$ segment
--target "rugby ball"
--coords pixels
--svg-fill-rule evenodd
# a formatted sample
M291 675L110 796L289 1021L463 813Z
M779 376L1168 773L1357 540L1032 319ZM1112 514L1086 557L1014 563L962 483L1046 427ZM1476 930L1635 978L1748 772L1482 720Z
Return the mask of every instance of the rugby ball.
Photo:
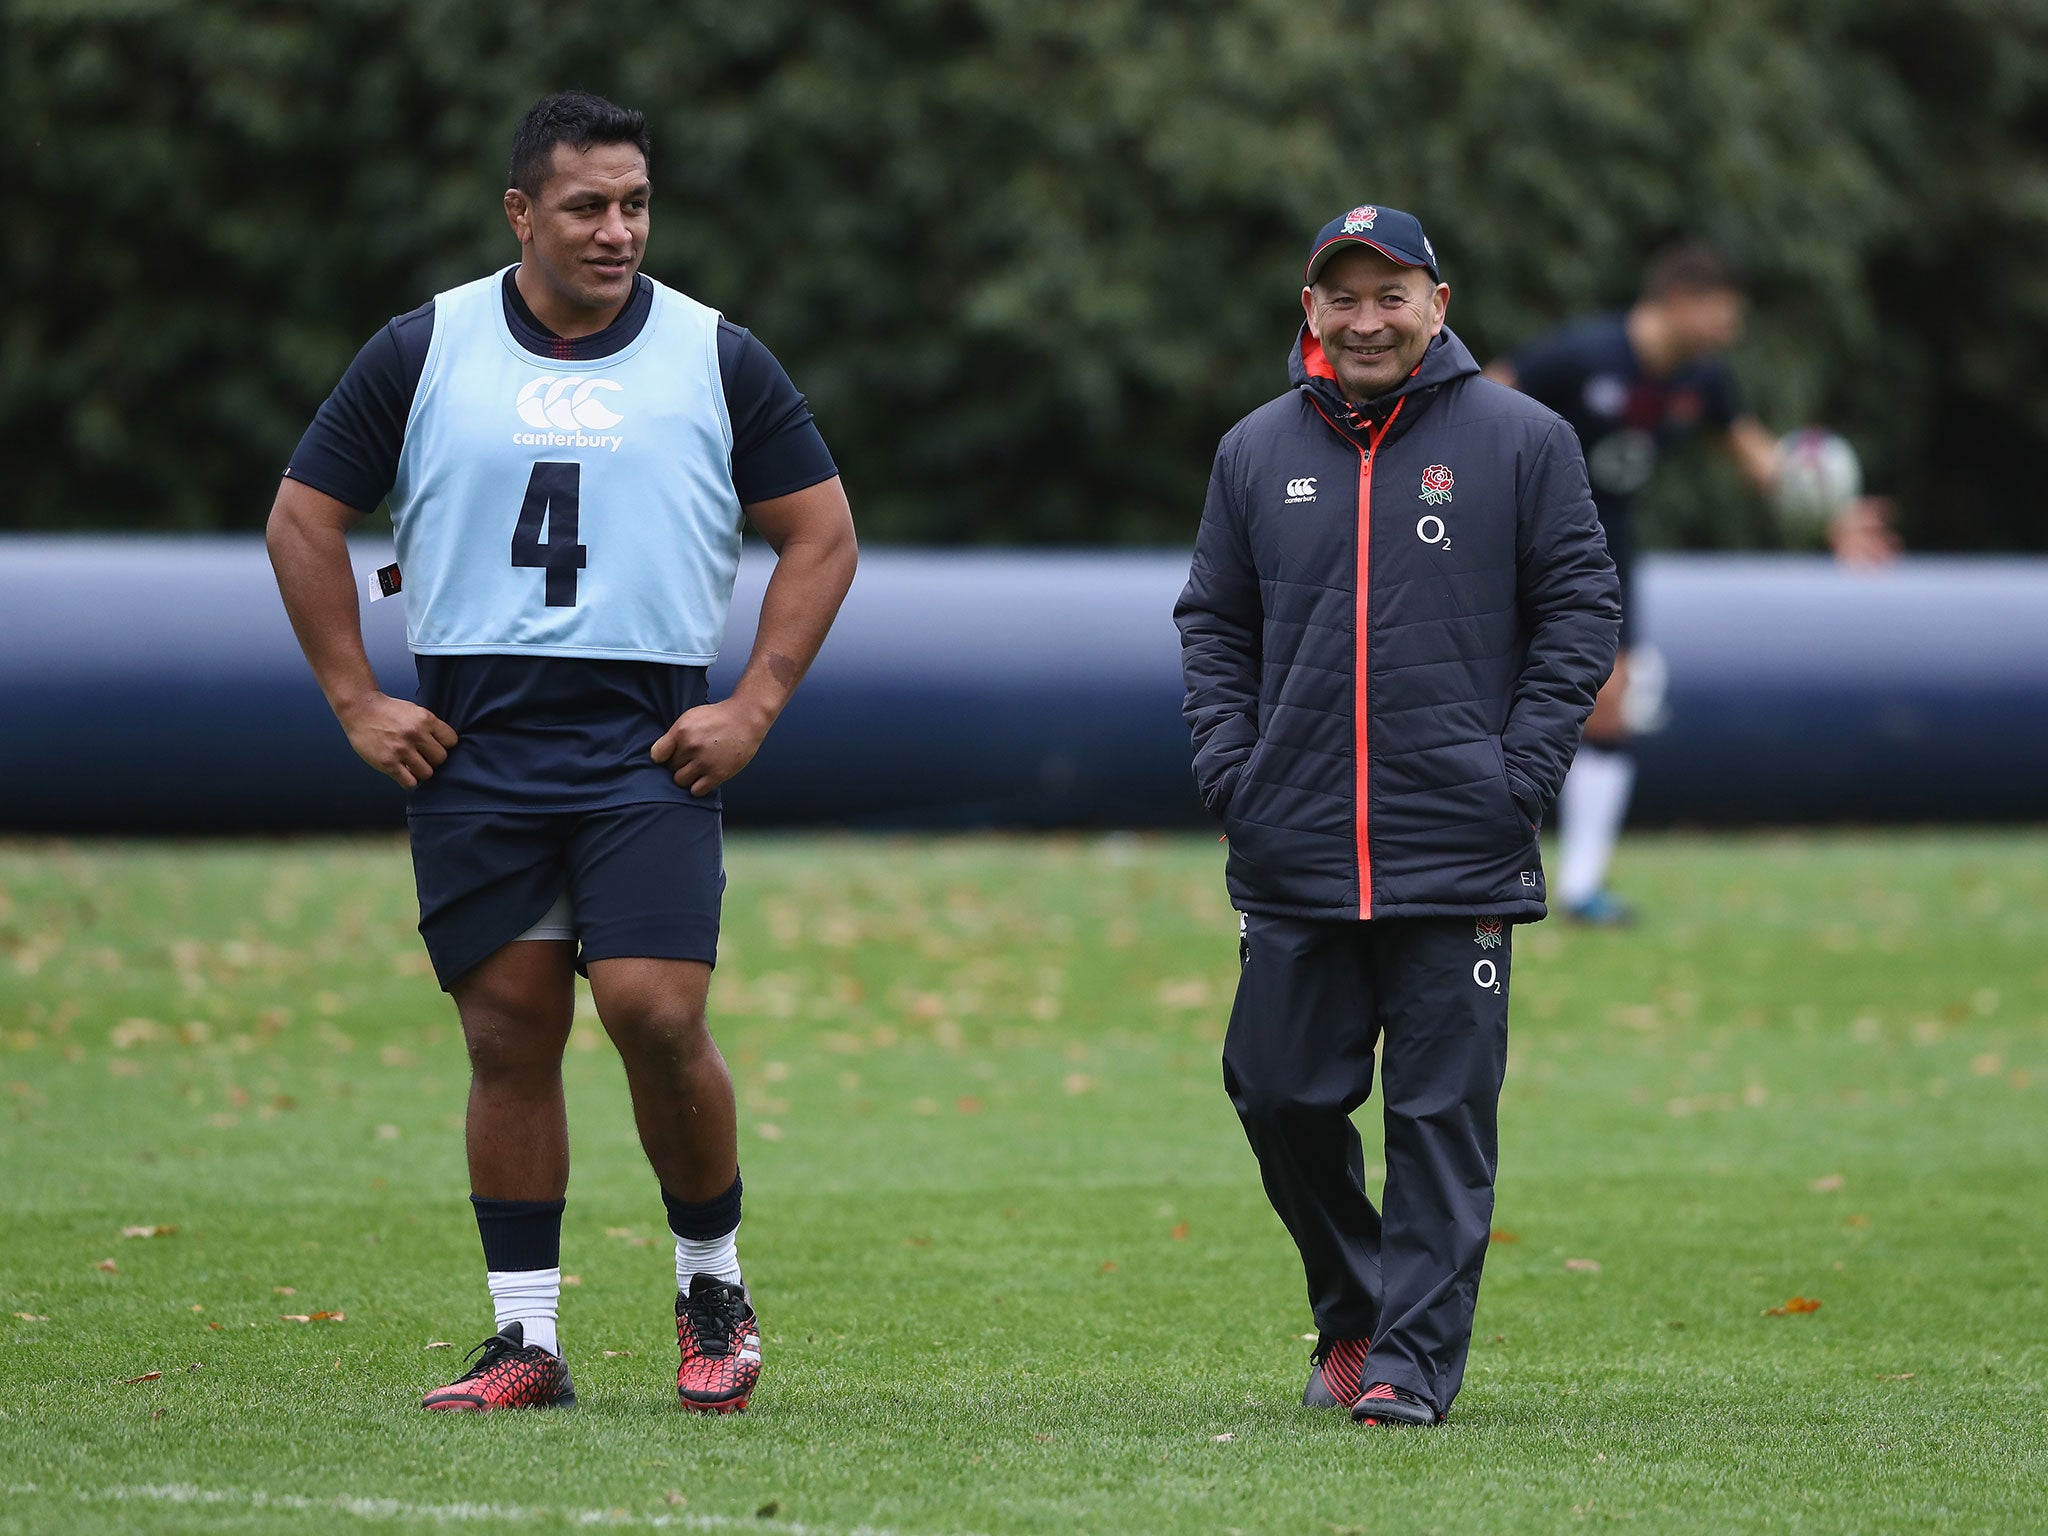
M1862 471L1856 451L1842 436L1823 428L1809 427L1787 434L1780 443L1779 469L1771 500L1780 519L1792 531L1804 533L1818 532L1862 494Z

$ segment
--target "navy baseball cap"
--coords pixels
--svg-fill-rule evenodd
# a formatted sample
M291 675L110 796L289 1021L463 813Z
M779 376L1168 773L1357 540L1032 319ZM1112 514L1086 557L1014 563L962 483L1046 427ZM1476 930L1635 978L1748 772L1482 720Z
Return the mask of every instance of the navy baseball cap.
M1350 246L1368 246L1401 265L1427 270L1434 281L1441 281L1434 250L1415 216L1396 209L1359 205L1327 223L1316 236L1306 266L1306 281L1312 285L1326 265Z

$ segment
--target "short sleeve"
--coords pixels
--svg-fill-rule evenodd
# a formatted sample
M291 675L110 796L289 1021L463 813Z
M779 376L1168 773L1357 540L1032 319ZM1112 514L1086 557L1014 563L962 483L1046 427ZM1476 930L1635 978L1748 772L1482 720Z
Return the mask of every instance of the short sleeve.
M1715 358L1706 365L1700 387L1703 422L1709 427L1724 431L1744 413L1740 383L1732 367L1723 359Z
M738 498L743 507L794 493L832 478L838 471L805 399L770 350L746 329L721 320L718 344L722 381L733 431L732 470Z
M284 474L362 512L372 511L385 499L395 482L407 421L432 337L434 305L430 303L388 323L366 343L318 412L293 454Z

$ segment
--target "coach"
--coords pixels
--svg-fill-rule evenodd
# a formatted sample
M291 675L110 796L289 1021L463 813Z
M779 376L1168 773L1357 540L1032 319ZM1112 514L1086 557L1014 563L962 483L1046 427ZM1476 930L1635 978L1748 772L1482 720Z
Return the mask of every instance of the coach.
M1260 1165L1266 1192L1301 1253L1319 1336L1304 1402L1349 1408L1361 1423L1441 1423L1462 1380L1491 1215L1514 923L1546 915L1536 823L1562 780L1618 641L1618 596L1574 433L1552 412L1490 381L1444 322L1450 293L1418 220L1394 209L1359 206L1330 222L1312 244L1288 392L1238 422L1219 446L1187 585L1176 608L1198 789L1229 835L1228 890L1241 915L1241 978L1223 1053L1225 1083ZM1375 1042L1382 1049L1386 1179L1381 1210L1364 1191L1362 1142L1350 1118L1370 1094Z

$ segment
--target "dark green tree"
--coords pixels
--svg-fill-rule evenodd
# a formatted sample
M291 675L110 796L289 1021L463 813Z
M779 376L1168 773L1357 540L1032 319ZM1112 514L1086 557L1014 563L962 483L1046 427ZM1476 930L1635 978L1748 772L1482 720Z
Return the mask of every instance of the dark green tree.
M1415 7L1301 6L1282 0L868 0L868 4L615 0L601 8L480 0L18 0L0 12L0 76L17 142L0 263L0 527L256 527L299 431L358 345L387 317L517 254L497 209L511 124L544 91L575 83L645 108L655 128L656 221L648 268L757 330L811 395L870 537L968 542L1179 542L1191 529L1217 435L1283 384L1305 239L1329 215L1362 198L1417 210L1429 224L1454 290L1452 321L1484 357L1586 306L1626 303L1647 250L1682 230L1718 237L1756 279L1756 316L1739 360L1754 403L1777 426L1824 418L1851 433L1921 545L2048 546L2023 477L2048 443L2048 284L2036 259L2048 230L2044 0L1720 0L1442 0ZM1714 473L1666 478L1660 525L1671 540L1712 546L1771 537L1762 509Z

